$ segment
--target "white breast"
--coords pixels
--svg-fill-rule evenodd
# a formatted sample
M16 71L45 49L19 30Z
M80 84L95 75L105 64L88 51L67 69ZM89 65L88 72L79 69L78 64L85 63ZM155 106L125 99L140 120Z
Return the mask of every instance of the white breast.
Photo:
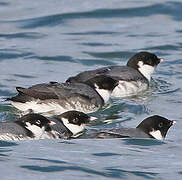
M111 92L107 90L103 89L96 88L96 90L103 99L105 104L109 101L111 94Z
M144 83L143 83L140 81L129 81L131 82L123 81L119 81L118 87L117 85L112 92L111 96L112 95L114 97L124 97L128 96L135 95L147 89L148 88L148 84Z

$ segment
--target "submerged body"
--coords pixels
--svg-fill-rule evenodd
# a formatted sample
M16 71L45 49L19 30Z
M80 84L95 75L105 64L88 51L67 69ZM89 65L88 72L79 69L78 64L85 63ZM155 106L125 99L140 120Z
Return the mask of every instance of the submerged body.
M96 139L94 138L98 139L102 139L119 138L151 138L151 136L136 128L119 128L115 129L110 129L98 130L94 130L94 132L86 133L79 137L82 139L82 138L85 139Z
M176 121L172 121L160 116L156 115L144 119L136 128L120 128L112 129L98 130L94 132L89 134L85 134L79 137L82 138L86 139L91 138L104 138L102 139L109 138L151 138L159 140L163 140L166 136L167 132L170 127L176 123Z

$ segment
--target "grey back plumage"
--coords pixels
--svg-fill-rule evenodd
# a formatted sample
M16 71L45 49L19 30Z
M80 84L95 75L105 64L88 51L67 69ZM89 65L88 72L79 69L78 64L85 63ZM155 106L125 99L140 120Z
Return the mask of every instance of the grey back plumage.
M18 124L14 122L4 122L0 123L0 140L2 136L6 136L9 138L6 140L15 140L26 139L33 138L34 137L33 133L32 133L28 130L24 128Z
M110 67L105 67L94 70L86 71L82 72L77 75L73 77L68 78L66 81L67 82L85 82L89 79L99 75L106 75L111 77L117 80L132 81L136 81L138 80L143 82L148 83L147 79L138 71L130 67L126 66L108 66Z
M52 121L56 123L55 125L51 126L51 130L53 130L50 132L47 133L52 136L54 138L68 139L74 134L63 124L62 120L61 122L59 118L58 120L55 116L55 118L51 118ZM55 137L53 134L50 133L53 131L56 132L56 133Z
M100 130L90 133L84 134L78 138L84 139L93 138L107 139L105 138L150 138L150 136L142 131L136 128L119 128L117 129L110 129Z
M46 100L52 99L56 100L60 100L62 104L66 103L66 101L73 102L80 100L86 103L92 103L98 106L103 104L103 100L94 89L87 85L82 83L45 83L43 84L38 84L29 88L17 88L17 89L19 93L17 96L7 99L13 101L25 103L25 102L35 100L35 99Z

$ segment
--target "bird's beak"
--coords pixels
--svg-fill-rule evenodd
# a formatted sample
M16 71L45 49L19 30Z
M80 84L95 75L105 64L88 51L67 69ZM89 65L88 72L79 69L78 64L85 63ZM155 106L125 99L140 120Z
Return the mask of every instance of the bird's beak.
M97 118L93 116L92 116L88 119L91 121L98 119Z
M164 61L163 57L162 59L161 57L159 60L160 63Z
M50 121L49 125L51 126L57 124L53 121Z
M171 124L173 125L177 123L176 119L175 121L174 119Z

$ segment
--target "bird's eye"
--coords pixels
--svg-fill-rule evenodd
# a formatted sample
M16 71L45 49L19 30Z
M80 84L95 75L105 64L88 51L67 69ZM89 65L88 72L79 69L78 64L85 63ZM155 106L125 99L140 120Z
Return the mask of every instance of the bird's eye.
M76 117L73 121L74 123L78 123L79 119Z
M163 122L159 123L158 127L159 125L159 128L161 128L163 127L163 123L161 123Z

